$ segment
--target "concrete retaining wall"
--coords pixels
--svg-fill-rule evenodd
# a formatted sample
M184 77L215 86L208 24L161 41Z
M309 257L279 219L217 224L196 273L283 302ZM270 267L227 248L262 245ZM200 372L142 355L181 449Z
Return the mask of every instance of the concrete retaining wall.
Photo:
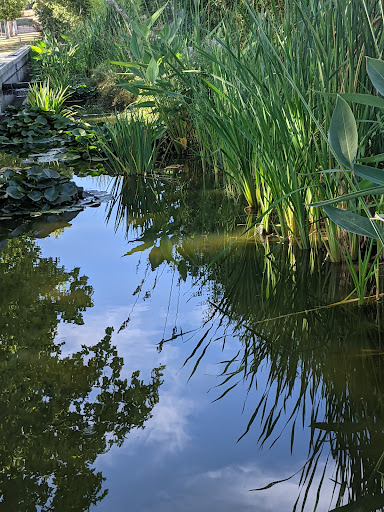
M3 83L10 84L24 81L28 78L29 64L29 46L25 46L5 57L0 58L0 115L4 110L15 98L11 95L3 95L2 90Z

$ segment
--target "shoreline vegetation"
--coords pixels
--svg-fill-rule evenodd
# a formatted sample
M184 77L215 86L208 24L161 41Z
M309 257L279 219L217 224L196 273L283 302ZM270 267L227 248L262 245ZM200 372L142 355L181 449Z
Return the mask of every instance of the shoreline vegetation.
M38 0L34 6L42 29L42 40L31 48L34 80L43 84L46 98L65 92L65 104L74 112L65 114L73 120L79 113L73 105L80 104L81 115L102 113L99 125L89 128L81 125L75 135L97 155L108 173L134 176L155 173L156 169L191 158L199 159L205 173L213 173L232 196L242 203L251 216L246 228L295 248L312 251L313 257L347 265L354 291L345 300L355 299L362 305L367 297L382 294L384 158L383 129L384 64L382 60L384 17L381 1L341 0L333 3L313 0L259 1L176 0L163 3L151 0L56 0L52 2ZM29 93L36 110L36 88ZM104 112L114 112L105 119Z

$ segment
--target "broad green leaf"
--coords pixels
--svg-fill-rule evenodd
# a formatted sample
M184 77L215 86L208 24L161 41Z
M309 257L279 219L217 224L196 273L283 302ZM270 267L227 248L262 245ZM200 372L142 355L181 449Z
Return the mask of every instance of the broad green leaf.
M56 200L59 194L55 187L49 187L51 188L47 188L44 192L44 197L48 200L46 201L52 202Z
M133 22L132 25L134 32L138 35L142 37L146 40L148 39L150 31L149 27L145 24L141 24L136 22Z
M358 136L356 122L353 114L349 106L344 99L338 96L336 106L332 116L328 136L329 142L335 153L339 161L347 168L353 168L353 163L357 153L358 145Z
M158 76L159 71L159 67L157 62L152 58L151 59L151 60L146 71L146 76L147 80L153 84L155 83Z
M365 236L369 238L376 239L380 238L377 232L379 232L383 238L384 236L384 229L382 228L376 223L363 216L354 213L347 210L340 209L327 205L322 208L330 220L343 229L361 236Z
M43 125L47 125L48 123L47 119L41 115L40 115L36 117L35 122Z
M369 157L359 158L359 162L366 163L379 163L384 161L384 153L383 153Z
M148 28L149 29L152 27L162 13L166 7L168 3L168 1L166 4L159 9L147 20L146 25Z
M136 34L137 33L133 32L130 44L130 50L134 58L138 60L138 61L142 60L144 52L144 49L141 40L137 38Z
M41 200L43 196L42 193L36 190L34 190L28 194L28 198L36 202Z
M358 164L355 164L354 171L356 175L364 179L377 184L384 185L384 170L371 167Z
M35 52L40 54L41 52L42 54L42 49L40 47L36 46L31 45L33 46L29 47Z
M18 188L14 186L8 186L6 190L6 193L11 197L14 199L22 199L24 196L24 194L18 190Z
M384 96L384 61L377 59L367 57L367 62L366 64L367 72L373 85L380 94Z
M60 173L51 169L43 169L43 174L48 178L56 179L61 177Z

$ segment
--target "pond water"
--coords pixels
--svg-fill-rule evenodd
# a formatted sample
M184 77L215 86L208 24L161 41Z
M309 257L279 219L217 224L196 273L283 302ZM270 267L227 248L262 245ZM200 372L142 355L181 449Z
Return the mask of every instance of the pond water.
M240 234L248 221L240 205L233 204L222 192L192 173L181 177L120 183L116 201L59 218L38 219L22 226L3 226L0 247L0 335L2 355L0 389L0 506L5 510L180 512L286 511L301 510L382 510L384 503L380 480L384 455L384 386L381 305L373 304L358 309L353 303L336 305L351 289L342 267L325 263L308 253L298 254L256 242L250 232L234 245L216 265L210 262ZM112 190L109 178L77 180L87 189Z

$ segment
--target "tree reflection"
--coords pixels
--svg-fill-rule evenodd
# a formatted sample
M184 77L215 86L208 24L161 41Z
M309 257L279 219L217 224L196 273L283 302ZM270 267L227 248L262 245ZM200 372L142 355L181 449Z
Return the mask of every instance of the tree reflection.
M63 345L55 343L58 321L83 324L82 313L92 305L92 289L86 276L82 276L78 267L68 272L55 258L43 258L35 242L27 237L12 238L0 253L0 406L2 420L0 426L0 501L5 510L28 510L84 511L104 497L107 491L103 490L103 475L92 467L98 455L104 453L114 444L120 445L131 430L143 427L158 399L158 390L161 383L161 368L155 369L148 384L144 383L136 371L129 380L122 378L123 360L111 342L112 329L108 328L103 339L70 355L63 354Z

